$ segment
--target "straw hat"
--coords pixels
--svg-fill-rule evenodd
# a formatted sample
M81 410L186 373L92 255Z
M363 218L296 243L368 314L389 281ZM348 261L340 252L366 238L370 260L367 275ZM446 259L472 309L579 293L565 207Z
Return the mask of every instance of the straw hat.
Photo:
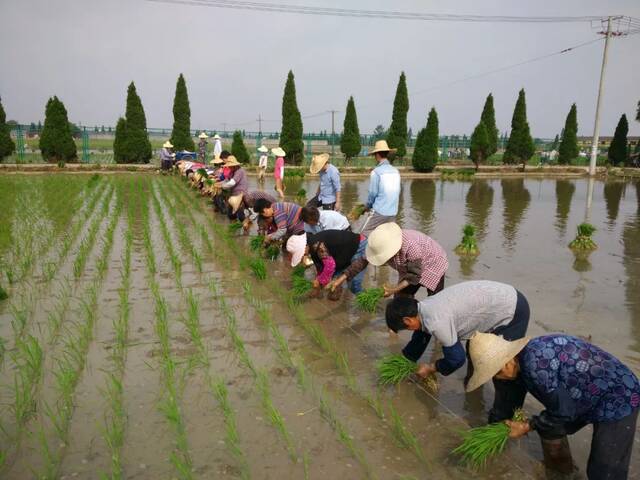
M240 207L242 203L243 198L243 194L241 192L240 194L229 197L228 202L232 210L232 213L236 213Z
M228 158L224 161L224 165L227 167L241 166L241 163L239 163L235 156L231 155L227 157Z
M374 155L375 153L382 152L389 152L391 153L396 152L396 149L390 149L386 141L387 140L380 140L375 142L375 144L373 149L369 151L369 155Z
M222 138L217 134L216 134L212 137L214 140Z
M208 138L208 136L204 131L200 133L199 137L200 139L204 139Z
M288 240L286 246L287 251L292 254L291 265L293 267L298 265L302 260L304 256L307 243L307 238L306 233L299 235L292 235Z
M326 164L329 161L330 157L328 153L323 153L318 155L313 156L310 167L310 174L316 174L320 172L320 171Z
M286 152L280 147L276 147L271 150L272 154L277 157L282 157L286 156Z
M163 148L173 148L173 145L169 142L171 141L166 141L165 143L164 141Z
M365 254L367 260L374 266L380 266L384 264L396 254L400 249L402 245L402 230L398 224L392 222L383 224L374 229L369 236Z
M515 357L526 345L529 341L531 337L526 337L513 341L508 341L497 335L488 333L482 333L476 332L470 340L469 347L469 353L471 361L474 367L474 372L467 385L466 390L468 392L473 391L488 381L500 371L505 365L509 361Z
M262 153L267 153L269 151L267 147L263 145L261 145L257 150Z

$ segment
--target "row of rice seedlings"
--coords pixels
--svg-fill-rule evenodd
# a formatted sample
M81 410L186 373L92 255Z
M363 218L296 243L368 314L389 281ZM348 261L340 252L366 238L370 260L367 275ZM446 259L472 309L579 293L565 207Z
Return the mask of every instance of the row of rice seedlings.
M69 278L65 276L59 283L60 285L59 293L55 295L57 301L52 310L48 312L47 316L48 340L48 345L53 345L56 341L59 335L60 329L68 310L71 298L72 286Z
M143 192L143 186L142 181L138 187L137 202L141 211L143 228L143 242L145 249L146 261L149 274L153 277L157 271L155 254L153 248L149 212L150 208L148 200L148 196L147 192Z
M73 395L86 363L86 357L93 338L94 327L97 319L97 307L100 290L106 271L108 259L112 249L115 230L121 213L122 203L120 199L116 199L115 207L112 211L110 220L103 235L102 249L97 264L96 273L92 281L81 297L81 309L83 321L76 325L76 332L67 327L63 335L64 341L61 355L56 360L53 373L55 387L59 396L53 407L45 403L44 410L61 445L59 449L55 450L48 445L44 433L41 439L41 451L46 461L42 472L37 473L39 478L52 479L58 477L58 471L62 456L62 452L67 443L68 437L68 430L74 409Z
M194 360L204 366L208 366L208 355L200 329L200 309L198 297L194 295L191 289L189 289L186 295L187 305L187 314L183 321L192 341L196 347L196 354Z
M398 413L390 402L388 408L390 413L391 421L391 428L394 435L400 446L408 449L425 465L430 469L430 465L415 435L405 425L402 418Z
M181 285L181 279L182 263L173 245L173 242L158 199L153 188L151 188L151 197L156 215L160 224L161 233L173 268L176 279Z
M14 401L11 407L18 432L21 432L22 428L26 423L36 412L36 401L37 393L40 387L43 375L43 368L44 358L43 351L38 341L35 337L29 335L23 340L18 340L15 351L11 355L16 368L13 387Z

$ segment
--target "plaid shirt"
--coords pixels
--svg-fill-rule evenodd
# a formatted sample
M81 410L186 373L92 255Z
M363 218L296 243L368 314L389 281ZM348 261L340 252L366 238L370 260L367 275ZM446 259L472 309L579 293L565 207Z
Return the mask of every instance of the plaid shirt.
M399 272L399 281L406 280L413 285L419 284L430 290L435 290L437 286L448 267L446 252L437 242L430 237L418 231L402 229L402 244L399 252L386 263Z
M243 196L243 201L246 208L254 209L255 202L259 199L264 199L272 203L276 203L276 199L271 195L265 191L257 190L246 192Z

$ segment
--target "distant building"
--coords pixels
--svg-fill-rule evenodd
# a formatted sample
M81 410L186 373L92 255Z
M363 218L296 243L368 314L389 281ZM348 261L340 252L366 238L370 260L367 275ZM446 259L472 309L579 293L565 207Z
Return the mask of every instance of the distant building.
M592 143L592 136L578 136L577 141L578 147L582 150L590 150ZM612 136L599 136L599 149L602 150L608 150L608 149L613 138ZM640 140L640 136L628 136L628 142L632 145L634 145Z

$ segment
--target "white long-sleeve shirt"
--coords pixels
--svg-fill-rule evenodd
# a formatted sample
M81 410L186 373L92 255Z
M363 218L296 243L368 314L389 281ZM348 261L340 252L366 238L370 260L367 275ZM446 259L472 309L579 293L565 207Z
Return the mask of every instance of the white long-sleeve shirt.
M221 140L219 139L215 139L215 141L213 151L214 157L219 157L219 156L222 151Z
M259 162L258 164L259 168L265 168L266 170L268 163L268 157L266 154L262 154L259 158Z

